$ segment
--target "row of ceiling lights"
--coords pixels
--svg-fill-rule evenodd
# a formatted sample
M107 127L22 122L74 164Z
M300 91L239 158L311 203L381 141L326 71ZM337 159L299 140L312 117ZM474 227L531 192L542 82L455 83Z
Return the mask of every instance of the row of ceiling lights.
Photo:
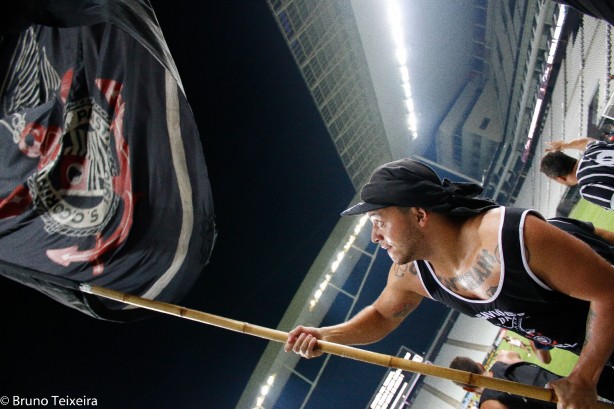
M268 377L267 381L261 388L261 392L259 396L257 397L256 402L256 407L253 408L255 409L263 409L263 404L266 396L269 392L273 385L275 380L276 374L273 374Z
M339 267L340 264L356 239L368 219L366 215L360 218L359 218L353 232L349 237L343 247L343 250L338 253L336 259L331 264L330 272L326 274L324 279L315 292L313 297L309 304L309 310L312 311L321 297L332 277ZM263 409L263 404L266 396L269 392L273 385L275 380L276 374L272 374L267 378L267 382L261 387L260 393L256 400L256 405L253 409Z
M547 57L545 71L542 76L540 83L540 88L544 88L543 90L544 94L552 71L552 66L560 40L561 35L567 12L566 6L562 5L559 5L559 11L554 32L551 40L549 44L548 56ZM525 148L529 148L532 142L540 114L544 96L543 93L540 93L534 108Z
M395 54L399 67L401 77L401 81L407 113L407 127L411 135L412 139L416 139L418 135L417 132L417 123L412 96L410 83L409 72L407 65L407 50L404 39L405 35L403 28L402 12L396 0L387 0L387 9L392 38L395 45Z
M329 273L325 275L325 277L318 287L309 303L309 311L313 311L319 300L330 282L332 276L337 270L340 264L349 250L368 219L368 215L365 215L359 219L354 229L354 232L349 237L342 249L337 255L336 259L331 264L331 268Z

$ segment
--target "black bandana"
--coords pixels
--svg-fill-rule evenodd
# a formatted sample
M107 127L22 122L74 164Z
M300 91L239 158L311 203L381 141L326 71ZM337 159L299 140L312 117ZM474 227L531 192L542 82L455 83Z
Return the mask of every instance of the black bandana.
M376 169L371 176L369 183L363 186L361 193L362 202L355 205L341 213L342 216L359 214L380 208L391 206L418 207L453 216L468 216L478 214L486 210L498 206L495 202L489 199L476 197L483 191L481 186L471 183L456 183L447 179L441 180L431 168L420 162L407 158L388 163Z

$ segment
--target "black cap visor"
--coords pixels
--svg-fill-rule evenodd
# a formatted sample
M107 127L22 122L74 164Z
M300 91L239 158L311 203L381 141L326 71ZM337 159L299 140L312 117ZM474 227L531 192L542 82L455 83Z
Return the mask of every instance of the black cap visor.
M359 202L341 213L341 216L348 216L362 214L375 210L382 208L388 207L391 205L383 204L375 204L371 203Z

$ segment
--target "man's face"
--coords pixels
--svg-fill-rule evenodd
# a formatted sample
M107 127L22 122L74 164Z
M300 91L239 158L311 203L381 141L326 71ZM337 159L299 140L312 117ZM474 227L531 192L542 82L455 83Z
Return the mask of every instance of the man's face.
M377 243L385 250L393 261L398 264L405 264L417 259L416 255L423 238L423 233L419 228L417 222L414 217L414 212L412 208L401 208L393 206L372 211L367 213L372 223L372 229L371 238L372 242Z

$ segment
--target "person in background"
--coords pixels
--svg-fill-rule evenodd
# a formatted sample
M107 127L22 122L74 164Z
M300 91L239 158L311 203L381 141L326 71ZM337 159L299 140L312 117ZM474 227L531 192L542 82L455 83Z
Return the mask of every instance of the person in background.
M541 159L540 169L546 176L557 182L570 187L577 186L581 196L586 200L609 210L614 209L614 144L609 143L591 138L580 138L568 142L562 141L552 141L546 150L548 153ZM561 152L563 149L575 149L583 152L579 160Z
M517 347L525 351L530 352L530 344L528 343L525 344L523 341L517 338L507 335L503 337L504 340L508 342L508 344L512 346Z
M540 387L544 387L551 381L562 377L536 365L522 360L518 352L506 351L500 351L494 363L488 368L468 357L456 357L450 364L450 368L461 370L479 375L502 379ZM455 382L466 391L480 394L480 399L478 405L479 409L556 409L556 404L549 402L532 399L508 393Z
M550 351L552 348L551 346L535 343L532 339L530 342L530 346L533 351L539 360L545 364L548 364L552 362L552 356Z

